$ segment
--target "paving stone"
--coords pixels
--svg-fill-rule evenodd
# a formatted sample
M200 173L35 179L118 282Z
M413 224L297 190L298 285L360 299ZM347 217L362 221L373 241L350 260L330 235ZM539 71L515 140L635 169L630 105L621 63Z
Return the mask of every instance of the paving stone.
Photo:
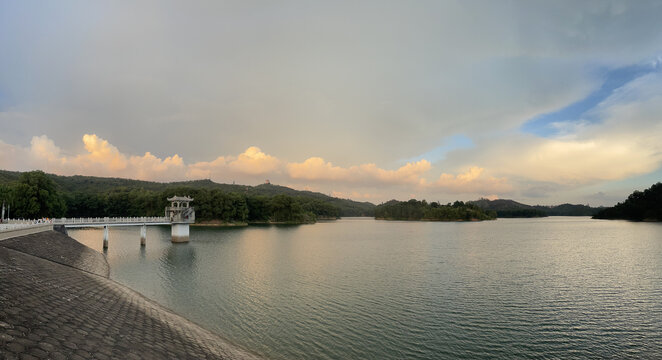
M35 348L37 347L30 349L30 354L40 359L44 359L47 358L48 354L47 352L39 348Z
M2 352L0 352L0 359L7 360L18 360L19 358L16 354L12 353Z
M87 351L80 349L74 353L82 357L87 358L91 358L91 353Z
M44 342L42 342L38 344L39 348L40 348L48 352L55 350L55 346L54 346L51 344Z
M16 337L22 337L24 334L21 332L16 330L10 329L5 331L6 334Z
M105 360L110 359L110 357L101 353L95 353L94 356L95 359L101 360Z
M74 343L67 341L66 341L62 343L63 346L70 349L74 350L78 348L78 346Z
M63 353L59 352L54 352L50 354L50 357L54 360L65 360L68 358Z
M23 345L16 342L11 342L6 345L6 349L12 352L17 353L21 353L25 351L25 347Z
M254 355L229 343L220 337L198 326L136 292L107 278L107 264L102 255L59 233L46 232L0 241L0 359L24 358L29 359L49 358L54 359L189 359L193 358L212 359L258 359ZM86 249L98 255L91 255Z

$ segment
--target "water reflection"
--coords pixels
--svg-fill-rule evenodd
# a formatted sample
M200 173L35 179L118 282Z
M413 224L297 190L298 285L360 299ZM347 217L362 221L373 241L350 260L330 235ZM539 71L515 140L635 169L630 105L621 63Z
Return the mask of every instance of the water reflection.
M274 359L307 358L332 359L350 358L409 359L466 358L534 358L544 356L552 358L662 358L662 236L660 224L594 221L586 218L549 218L545 219L508 219L479 223L438 223L359 221L351 219L298 227L256 227L224 229L191 229L190 244L170 244L168 228L149 228L147 247L140 249L138 230L113 231L107 255L112 277L237 343ZM102 232L74 231L71 236L101 251Z
M194 247L186 243L179 243L173 244L163 253L161 260L164 270L170 275L174 273L182 273L182 268L186 269L186 272L195 272L196 260L196 251Z
M198 286L197 279L196 249L188 243L182 244L171 244L163 253L160 259L160 273L163 287L168 289L167 293L173 303L177 303L187 298L187 294L193 294Z

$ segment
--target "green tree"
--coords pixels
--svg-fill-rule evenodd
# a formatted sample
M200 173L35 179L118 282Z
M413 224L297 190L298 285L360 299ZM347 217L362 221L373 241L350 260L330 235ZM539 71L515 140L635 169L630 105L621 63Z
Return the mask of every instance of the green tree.
M428 204L425 200L421 201L413 199L403 202L394 200L378 205L375 209L375 217L379 219L396 220L418 220L441 221L478 220L488 220L496 218L496 212L485 212L477 206L472 204L457 201L452 204L444 205L434 202Z
M298 223L301 222L314 222L316 219L314 214L304 211L300 203L290 196L281 194L282 195L277 195L271 198L270 204L271 214L271 219L276 222Z
M635 191L623 202L619 203L613 207L604 209L595 215L594 218L603 219L622 219L638 221L649 220L662 221L662 183L659 182L644 191Z
M252 221L261 222L269 220L270 213L269 202L269 198L265 196L261 196L251 196L247 197L248 221Z
M59 194L53 181L42 171L34 171L21 174L17 183L14 189L13 213L13 217L26 218L59 217L63 216L66 210L66 206L63 197Z
M4 184L0 184L0 209L4 204L5 208L5 216L7 217L13 214L8 212L12 206L13 202L13 187Z

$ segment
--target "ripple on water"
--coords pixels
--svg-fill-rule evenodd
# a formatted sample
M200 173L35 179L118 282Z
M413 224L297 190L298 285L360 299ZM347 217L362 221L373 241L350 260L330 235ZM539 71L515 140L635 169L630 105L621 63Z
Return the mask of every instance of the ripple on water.
M168 228L149 227L147 247L138 250L138 229L112 230L108 254L112 278L134 288L238 344L275 359L307 358L326 359L361 358L387 359L494 358L662 358L662 236L661 224L596 221L584 218L549 218L545 219L509 219L480 223L442 223L386 222L351 219L298 227L262 227L238 229L192 229L190 244L170 244ZM73 230L71 236L100 251L101 235L97 230Z

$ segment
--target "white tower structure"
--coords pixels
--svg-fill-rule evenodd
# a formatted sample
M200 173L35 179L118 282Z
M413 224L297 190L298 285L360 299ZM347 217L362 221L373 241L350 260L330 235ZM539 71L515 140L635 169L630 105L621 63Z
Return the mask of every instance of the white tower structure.
M194 208L189 206L189 203L195 199L185 196L180 196L174 195L176 196L166 199L171 202L171 206L165 208L165 216L170 219L171 225L171 234L173 243L188 242L189 240L189 224L194 223L195 221L195 213Z

